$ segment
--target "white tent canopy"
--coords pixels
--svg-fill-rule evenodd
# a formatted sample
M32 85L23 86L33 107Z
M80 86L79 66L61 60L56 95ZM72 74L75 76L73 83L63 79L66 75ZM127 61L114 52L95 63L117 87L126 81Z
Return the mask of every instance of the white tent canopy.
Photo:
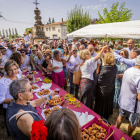
M138 38L136 39L140 38L140 20L136 20L136 21L119 22L112 23L98 24L92 24L80 29L69 34L67 34L67 37L85 37L90 38L94 37L96 38L101 37L105 38L103 37L116 38Z

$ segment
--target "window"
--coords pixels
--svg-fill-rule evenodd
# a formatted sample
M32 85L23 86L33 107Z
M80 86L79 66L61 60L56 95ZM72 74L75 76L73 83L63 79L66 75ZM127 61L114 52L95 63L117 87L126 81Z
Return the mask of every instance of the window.
M48 31L48 28L46 28L46 31Z
M58 32L60 32L60 29L58 29Z
M55 30L55 27L52 27L52 30Z
M58 38L57 35L53 35L53 39L57 39Z
M49 26L49 31L51 31L51 28Z

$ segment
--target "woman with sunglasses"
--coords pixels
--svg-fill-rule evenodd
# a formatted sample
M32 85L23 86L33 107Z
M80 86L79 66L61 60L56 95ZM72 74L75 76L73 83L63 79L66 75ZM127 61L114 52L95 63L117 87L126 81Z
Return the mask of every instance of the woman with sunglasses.
M50 79L51 77L52 72L50 72L54 69L57 69L59 67L52 67L52 63L51 65L52 61L52 50L49 49L45 51L44 54L44 60L41 65L42 74L46 73L48 77L49 75Z
M115 84L115 88L114 103L114 109L118 108L119 107L118 103L118 99L120 92L122 81L123 74L126 69L127 69L127 65L120 62L116 60L116 65L118 70L116 76ZM127 59L129 58L129 54L127 50L123 49L125 50L121 50L120 55L121 56Z
M29 65L30 67L30 58L27 54L26 56L26 50L25 49L21 49L20 52L23 59L23 62L20 66L21 70L23 70L23 69L28 67Z
M44 97L31 101L32 98L33 100L33 91L32 87L27 79L16 79L10 84L9 89L10 95L14 101L12 101L9 105L7 109L6 117L7 127L12 137L15 137L15 140L30 140L32 127L32 123L35 121L40 121L41 119L41 118L38 114L37 110L34 108L36 107L46 102L46 101L51 99L55 95L56 95L55 91L53 91L49 94L51 95L47 95Z

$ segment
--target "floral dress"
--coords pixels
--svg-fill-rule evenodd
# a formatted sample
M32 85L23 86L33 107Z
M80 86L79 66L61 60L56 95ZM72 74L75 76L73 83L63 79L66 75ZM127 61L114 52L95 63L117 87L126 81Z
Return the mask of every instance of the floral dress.
M31 65L26 65L30 62L30 58L27 54L25 58L23 57L22 56L23 60L23 64L20 65L21 70L23 70L24 67L28 68L26 67Z
M122 79L117 79L116 77L115 82L115 89L114 102L114 109L118 108L119 107L118 104L118 98L120 93L122 81ZM120 62L116 60L116 65L118 69L117 74L123 74L126 69L127 69L127 65Z

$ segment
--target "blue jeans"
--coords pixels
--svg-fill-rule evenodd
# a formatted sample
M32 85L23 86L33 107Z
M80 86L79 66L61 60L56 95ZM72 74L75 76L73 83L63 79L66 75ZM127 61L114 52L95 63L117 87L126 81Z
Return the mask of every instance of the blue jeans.
M70 72L70 94L73 94L73 96L75 91L75 96L77 99L79 90L79 85L75 85L73 82L73 73Z

